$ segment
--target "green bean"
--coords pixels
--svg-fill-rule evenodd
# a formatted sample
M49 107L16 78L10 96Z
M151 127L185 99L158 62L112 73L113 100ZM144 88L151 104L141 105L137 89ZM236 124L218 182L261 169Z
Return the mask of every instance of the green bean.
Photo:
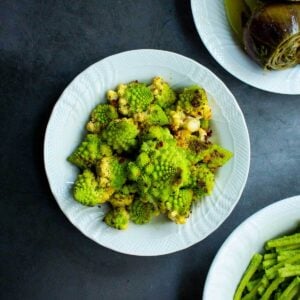
M269 254L264 254L264 260L275 259L276 259L277 255L276 253L267 253Z
M266 249L271 249L271 248L287 246L294 245L299 245L300 247L300 233L296 233L294 234L271 240L269 240L266 244Z
M285 265L285 267L278 270L278 273L280 277L287 277L296 276L300 275L300 265Z
M277 264L277 259L266 259L268 260L264 260L262 263L264 269L267 269Z
M284 267L285 263L290 264L291 264L300 260L300 254L298 254L288 259L283 262L281 262L266 270L266 275L268 279L274 279L276 277L278 270L279 269Z
M286 300L288 296L294 288L298 286L300 283L300 278L298 277L297 277L292 281L291 282L285 289L281 295L279 299L280 300Z
M248 291L251 292L258 284L261 280L259 277L258 279L254 279L254 280L248 282L247 286L246 286Z
M269 282L268 278L264 275L262 279L259 287L258 288L258 294L261 295L262 295L268 286L269 286Z
M283 251L293 250L297 250L300 249L300 245L296 244L297 245L293 245L278 247L276 247L276 251L277 253Z
M236 300L240 300L242 296L244 290L247 284L250 280L254 273L255 273L259 266L262 261L263 256L262 255L257 253L256 255L255 253L251 260L238 286L233 299Z
M261 299L262 300L266 300L270 299L270 298L272 294L285 279L280 277L277 277L276 279L272 281L272 282L267 289L263 295Z

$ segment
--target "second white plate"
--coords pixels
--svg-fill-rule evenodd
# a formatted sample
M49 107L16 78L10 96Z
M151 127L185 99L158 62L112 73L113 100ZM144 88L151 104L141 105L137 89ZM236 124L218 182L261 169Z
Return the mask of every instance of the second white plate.
M267 91L284 94L300 94L300 65L286 70L278 71L265 71L251 59L247 55L239 44L235 40L227 20L224 4L224 0L191 0L192 11L196 27L201 38L206 47L212 56L217 60L219 64L234 76L246 83L257 88Z
M217 254L212 264L207 277L204 290L203 300L232 300L237 286L253 254L258 252L262 252L266 241L286 233L296 228L300 220L300 196L295 196L275 203L264 208L247 219L233 231L231 235L226 240Z

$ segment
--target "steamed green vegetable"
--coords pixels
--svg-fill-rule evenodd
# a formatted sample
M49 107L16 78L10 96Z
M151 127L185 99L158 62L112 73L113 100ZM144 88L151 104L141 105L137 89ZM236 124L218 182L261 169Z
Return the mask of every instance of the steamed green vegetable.
M210 121L212 115L205 90L198 86L187 87L179 91L173 90L167 82L160 77L155 77L150 85L136 81L119 85L116 90L111 90L107 92L108 103L99 104L92 110L86 129L90 132L69 157L69 161L79 167L83 171L78 176L73 187L73 195L75 200L84 205L93 206L108 202L110 209L103 220L106 224L117 229L126 229L130 221L139 224L149 223L155 216L162 214L179 225L185 223L191 212L193 202L211 194L215 183L215 174L218 168L224 165L232 156L231 152L209 141L210 131Z
M285 300L296 300L300 299L300 253L298 252L300 249L300 233L295 233L290 235L277 238L266 242L265 246L266 252L263 256L260 254L254 254L247 269L242 277L240 282L236 290L233 300L246 300L257 299L266 300L270 299ZM286 256L279 259L284 252ZM294 249L290 249L292 245Z

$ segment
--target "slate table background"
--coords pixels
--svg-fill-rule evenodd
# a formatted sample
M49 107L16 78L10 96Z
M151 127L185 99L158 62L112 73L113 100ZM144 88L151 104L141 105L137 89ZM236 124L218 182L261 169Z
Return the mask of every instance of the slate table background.
M0 59L1 63L0 132L0 215L1 238L0 247L1 262L0 299L142 299L201 299L205 279L210 265L216 253L226 238L244 219L263 207L284 198L300 194L300 96L287 96L260 91L241 82L219 66L209 54L199 38L193 23L189 1L183 0L60 0L0 0ZM194 59L210 69L225 82L235 96L244 113L249 130L251 142L251 166L247 185L238 204L228 219L210 236L203 241L181 252L159 257L134 257L113 252L92 242L71 225L58 207L50 191L44 172L42 146L46 125L52 108L67 84L79 73L91 64L109 55L123 51L137 48L152 48L173 51Z

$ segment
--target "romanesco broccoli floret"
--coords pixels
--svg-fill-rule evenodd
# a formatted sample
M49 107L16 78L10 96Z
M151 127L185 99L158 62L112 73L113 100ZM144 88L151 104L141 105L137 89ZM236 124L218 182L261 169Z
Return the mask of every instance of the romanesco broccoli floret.
M126 116L132 116L133 114L142 112L146 110L153 100L153 96L150 89L143 83L136 82L132 82L127 85L120 85L117 90L118 97L118 109L120 113Z
M103 130L102 135L103 140L110 146L118 153L125 151L129 151L136 146L137 142L136 138L139 132L138 128L134 123L132 119L122 118L124 119L117 119L109 123L105 130Z
M216 144L212 144L208 151L205 152L205 156L203 158L203 162L207 164L208 168L211 168L209 169L214 170L224 165L233 155L229 150L225 149L220 146Z
M131 180L136 180L138 184L139 192L148 199L152 198L160 198L161 196L166 194L165 191L169 192L170 190L187 185L189 181L190 171L190 163L186 157L184 150L178 147L174 143L166 141L165 142L157 141L149 141L142 144L140 153L135 162L128 165L129 176Z
M94 174L91 170L87 169L81 174L79 174L74 184L73 191L73 195L75 199L83 205L92 206L98 205L107 201L114 191L110 188L106 189L99 187L99 186Z
M199 87L200 86L190 86L192 87L185 88L179 95L179 99L177 103L176 110L178 111L182 111L186 114L194 117L201 118L209 120L211 117L211 110L209 104L208 106L208 101L206 93L204 89Z
M107 156L109 157L104 157L100 160L98 162L96 166L96 172L98 176L98 181L100 186L104 188L111 188L117 191L120 190L126 181L127 177L127 172L126 174L127 166L127 162L125 159L114 156Z
M94 133L98 133L109 124L109 122L113 120L118 118L118 114L117 111L114 106L107 104L100 104L96 106L92 112L90 117L90 121L87 123L86 128L89 131Z
M109 226L120 230L124 230L127 229L129 221L129 214L125 208L123 207L118 207L110 210L106 215L104 219L104 222Z
M170 140L174 140L174 138L172 134L170 133L169 129L165 127L155 126L150 126L144 133L142 137L143 142L144 141L151 140L155 140L162 141L160 142L166 141L170 142Z
M113 195L109 200L109 201L113 207L123 207L128 206L132 203L134 196L134 194L124 194L120 192L117 192L113 194Z
M130 215L130 220L137 224L145 224L150 222L153 216L155 216L159 214L159 213L158 209L154 203L146 202L144 202L139 199L136 199L131 205L129 209Z
M146 111L134 114L133 119L134 117L135 122L139 124L140 127L142 127L154 125L158 125L163 126L168 124L169 120L166 114L160 106L156 104L153 104L149 106L149 107Z
M162 204L167 212L167 216L176 223L179 224L184 224L189 216L190 214L193 197L193 191L190 189L180 189L169 195L169 196L168 200L162 203Z
M203 197L203 196L210 195L213 189L215 182L215 176L207 166L206 164L200 164L193 166L191 169L191 183L190 187L194 189L195 193L195 200L197 200Z
M98 160L101 158L100 145L100 141L99 137L95 134L88 134L84 140L72 154L68 157L68 161L79 167L83 169L91 167Z
M192 163L194 164L202 160L207 154L211 150L209 150L212 144L208 142L206 142L204 137L200 135L198 136L192 134L187 130L179 130L176 134L175 136L177 143L178 146L183 148L186 150L187 156Z
M167 83L160 77L155 77L152 82L153 83L149 86L154 96L155 101L160 107L165 108L169 107L174 103L176 99L176 95L168 83Z

